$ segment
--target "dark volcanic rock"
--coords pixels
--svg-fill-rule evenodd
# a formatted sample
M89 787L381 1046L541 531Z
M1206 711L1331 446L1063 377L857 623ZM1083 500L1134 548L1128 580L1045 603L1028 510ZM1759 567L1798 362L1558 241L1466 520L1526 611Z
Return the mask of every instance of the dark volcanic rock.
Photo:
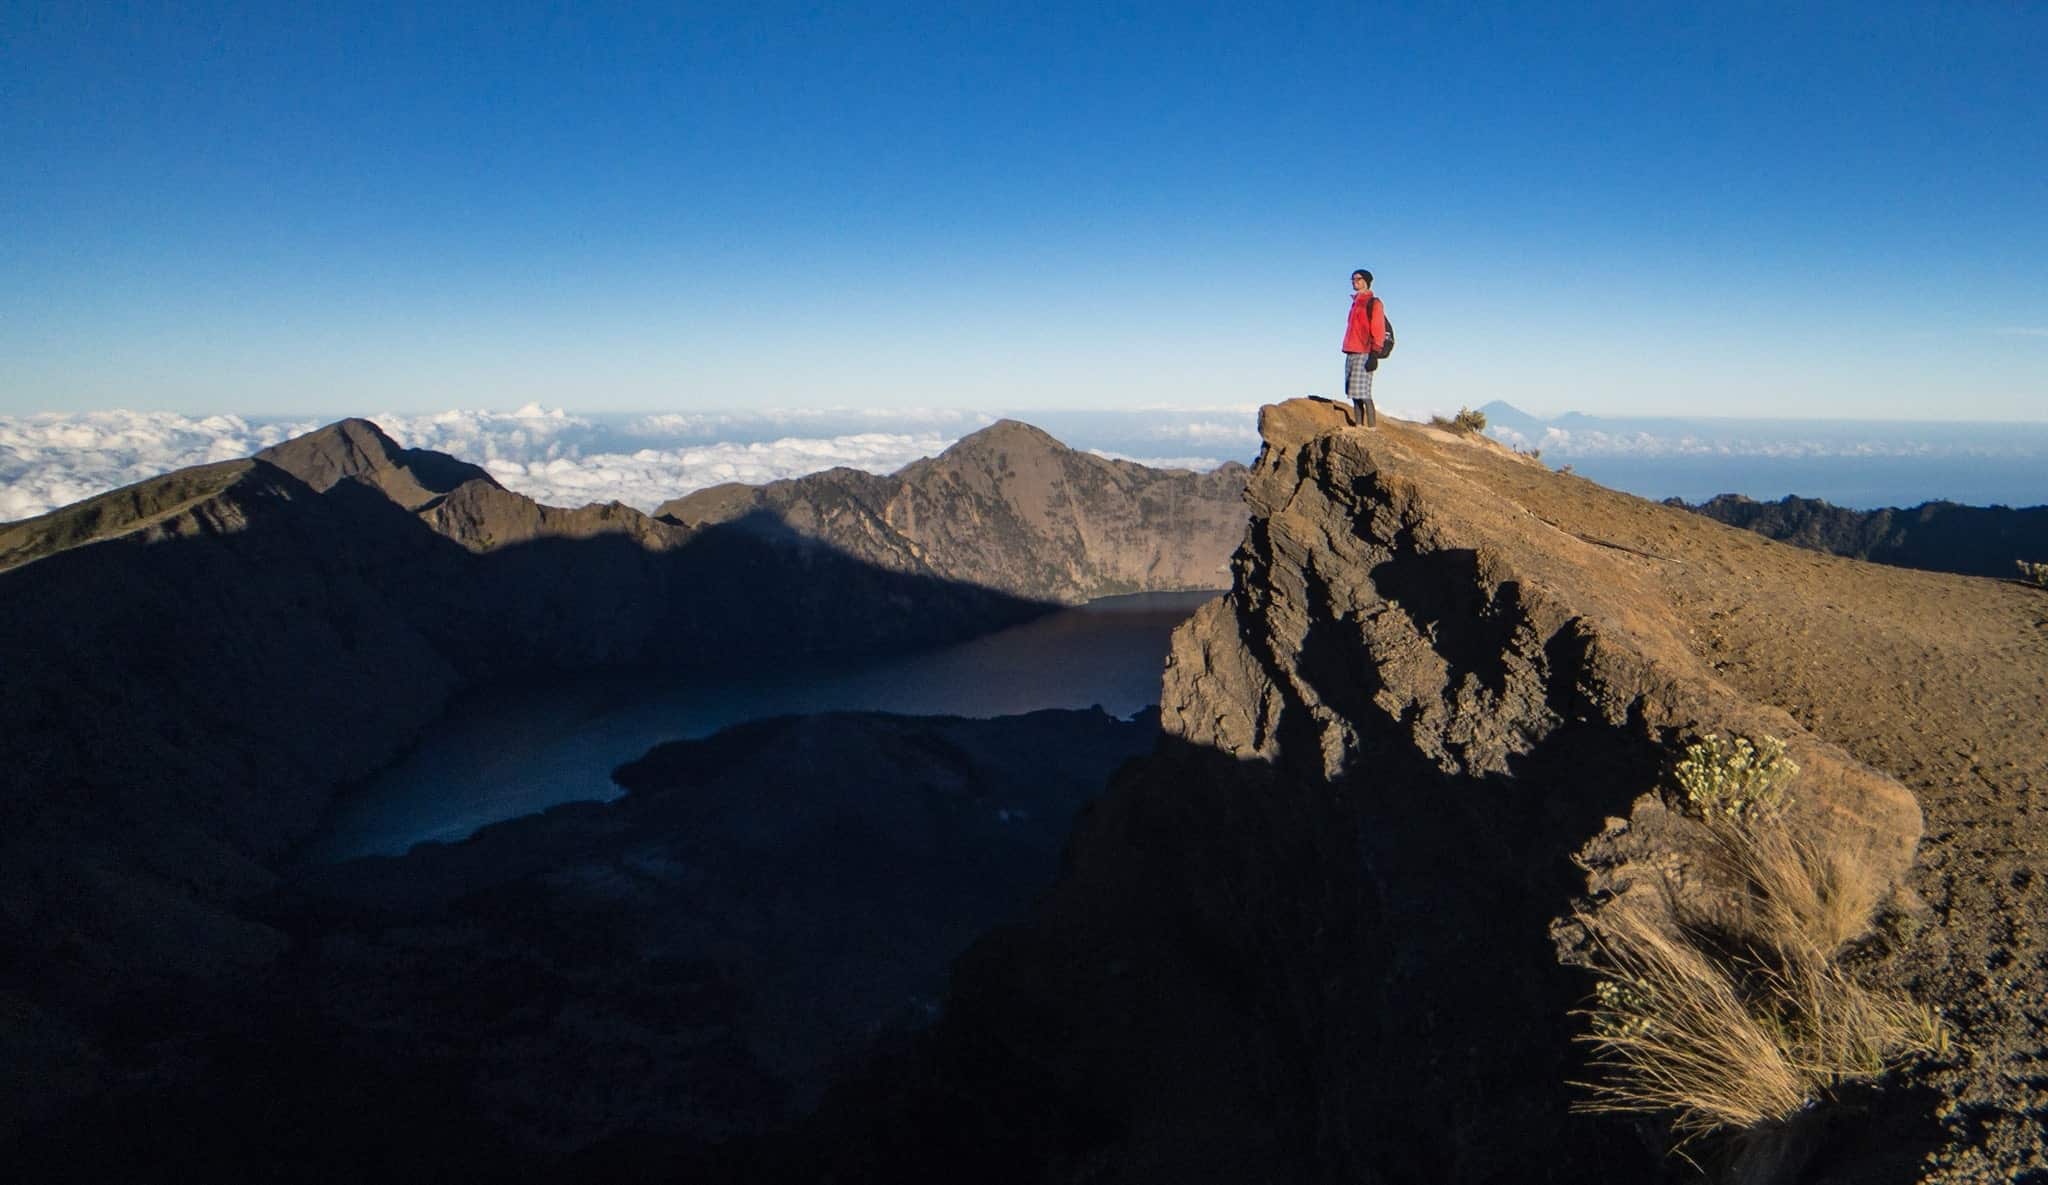
M1905 567L2005 578L2016 576L2015 561L2048 562L2048 505L2023 509L1966 506L1947 502L1932 502L1908 509L1851 510L1814 499L1787 497L1774 502L1757 502L1740 495L1723 494L1697 506L1675 499L1666 502L1779 541L1842 556Z
M1074 815L1119 764L1152 748L1157 714L1127 723L1095 711L1048 712L991 720L841 714L768 720L658 749L619 772L629 795L496 825L457 845L424 845L408 855L309 869L260 911L294 946L204 1042L132 1086L134 1097L84 1112L28 1149L33 1167L46 1155L89 1180L196 1175L200 1164L231 1181L317 1174L316 1165L406 1165L379 1179L430 1177L451 1140L474 1158L460 1179L575 1179L567 1154L604 1144L610 1164L669 1173L716 1141L776 1130L812 1104L829 1077L928 1026L944 999L949 962L989 926L1018 918L1053 875ZM250 1122L256 1114L311 1117L295 1131ZM432 1127L409 1112L431 1106Z
M1209 473L1155 470L1070 449L1033 426L1003 420L960 441L936 458L918 461L885 478L845 468L759 487L726 484L663 504L656 516L687 524L725 522L750 517L762 527L821 540L879 567L1000 589L1019 596L1073 603L1127 592L1211 589L1227 584L1227 558L1242 534L1245 467L1231 462Z

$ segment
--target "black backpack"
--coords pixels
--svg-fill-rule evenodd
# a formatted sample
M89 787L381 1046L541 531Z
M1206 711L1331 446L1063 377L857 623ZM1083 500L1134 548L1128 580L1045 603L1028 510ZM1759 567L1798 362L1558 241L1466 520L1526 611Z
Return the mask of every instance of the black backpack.
M1391 322L1382 312L1384 332L1379 348L1369 353L1368 370L1376 370L1378 361L1389 357L1393 351L1395 343L1394 331ZM1383 303L1375 296L1372 303L1379 303L1384 310Z

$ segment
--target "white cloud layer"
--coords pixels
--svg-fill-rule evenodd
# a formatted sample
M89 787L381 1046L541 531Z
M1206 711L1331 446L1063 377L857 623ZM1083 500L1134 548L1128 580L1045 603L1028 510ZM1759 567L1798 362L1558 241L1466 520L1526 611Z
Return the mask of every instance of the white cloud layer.
M33 516L180 467L241 458L318 426L312 422L253 422L232 414L193 418L166 412L99 411L73 414L50 413L19 417L0 417L0 523Z
M828 438L786 438L765 442L719 442L683 449L644 448L628 453L599 453L519 461L502 454L481 462L502 485L545 504L573 507L599 501L619 501L650 512L662 502L703 487L729 482L758 484L844 466L880 474L893 472L911 461L943 451L955 439L938 434L869 433Z
M552 505L572 506L615 500L646 510L695 489L730 481L758 483L844 466L883 474L940 451L991 418L972 412L768 412L608 419L530 404L510 412L457 410L420 415L385 413L369 417L401 445L443 452L483 466L506 487ZM195 418L169 413L103 411L0 418L0 522L27 518L179 467L243 457L320 426L316 421L263 421L228 415ZM808 426L826 429L865 426L873 430L802 436L788 430Z

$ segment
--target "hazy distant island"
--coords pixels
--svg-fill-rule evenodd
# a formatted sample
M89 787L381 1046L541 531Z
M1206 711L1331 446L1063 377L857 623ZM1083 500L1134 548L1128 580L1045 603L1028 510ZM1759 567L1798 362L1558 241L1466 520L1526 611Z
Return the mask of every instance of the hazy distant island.
M26 1179L1184 1182L1553 1180L1813 1182L2019 1179L2044 1161L2036 1091L2048 997L2048 845L2035 822L2048 694L2048 592L2011 580L1865 564L1614 491L1485 437L1391 419L1360 430L1328 401L1267 406L1256 465L1167 472L1072 451L1031 426L1004 421L887 477L851 471L687 494L657 508L541 506L459 458L399 445L360 419L0 527L0 939L0 1155ZM1172 635L1155 712L1047 711L982 720L853 712L770 718L650 751L616 771L623 798L565 805L396 856L334 863L301 848L353 786L428 736L452 699L498 683L624 669L716 680L961 642L1105 594L1223 587ZM1682 1099L1643 1094L1633 1035L1736 1035ZM1922 534L1892 521L1867 535L1871 559ZM1725 1011L1689 1030L1679 1002L1713 998Z

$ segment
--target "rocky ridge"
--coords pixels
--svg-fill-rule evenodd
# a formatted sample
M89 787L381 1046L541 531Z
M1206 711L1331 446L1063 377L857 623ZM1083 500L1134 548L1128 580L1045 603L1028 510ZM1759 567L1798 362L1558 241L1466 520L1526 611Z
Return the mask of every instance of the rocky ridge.
M1943 1007L1963 1053L1917 1066L1875 1095L1816 1109L1769 1138L1692 1149L1710 1179L1770 1182L2010 1180L2041 1172L2048 953L2034 927L2048 911L2048 838L2039 826L2048 699L2048 597L2013 583L1892 569L1804 552L1560 474L1484 440L1383 419L1378 432L1349 427L1335 405L1300 400L1266 409L1233 589L1177 632L1165 682L1162 750L1126 771L1076 828L1064 875L1029 922L988 936L959 964L952 1009L894 1106L926 1123L959 1125L957 1171L999 1180L1565 1181L1698 1179L1650 1127L1569 1113L1584 1056L1569 1040L1590 983L1577 969L1573 909L1619 898L1702 893L1699 827L1656 792L1682 745L1708 732L1781 736L1802 766L1790 824L1827 848L1852 850L1890 880L1899 935L1862 949L1858 973ZM887 1174L913 1153L885 1142L819 1154L836 1172ZM835 1118L833 1149L870 1127L850 1095Z
M1857 511L1814 499L1789 496L1774 502L1759 502L1740 495L1724 494L1696 506L1672 499L1667 503L1794 545L1848 557L1899 566L2011 579L2016 575L2015 561L2047 562L2048 552L2048 505L2025 508L1967 506L1946 502L1928 502L1915 507Z
M844 468L756 487L724 484L661 505L656 517L691 525L752 519L822 542L879 567L983 586L1026 597L1071 603L1132 592L1215 589L1227 582L1227 559L1242 533L1245 468L1233 462L1208 473L1151 469L1070 449L1034 427L1008 419L962 439L940 456L914 462L891 476L878 476Z

